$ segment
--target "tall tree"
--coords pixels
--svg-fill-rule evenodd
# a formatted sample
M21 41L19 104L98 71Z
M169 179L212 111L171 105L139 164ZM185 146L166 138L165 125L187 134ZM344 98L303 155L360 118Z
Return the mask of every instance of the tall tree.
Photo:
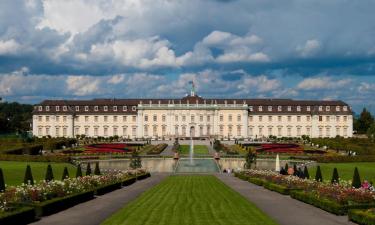
M367 135L370 140L375 141L375 121L368 129L367 131Z
M367 131L374 122L374 119L370 112L365 108L363 108L363 110L361 113L359 118L355 121L354 125L354 129L360 134L366 134L367 132Z

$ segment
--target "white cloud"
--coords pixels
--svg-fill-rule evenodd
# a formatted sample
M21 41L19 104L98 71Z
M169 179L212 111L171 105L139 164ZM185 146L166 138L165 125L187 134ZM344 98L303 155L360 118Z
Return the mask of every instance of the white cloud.
M7 41L0 40L0 55L15 54L17 53L20 48L20 44L15 41L14 39L9 39L11 40L5 40Z
M308 57L313 56L318 52L321 47L321 45L319 41L315 39L309 39L311 40L307 40L305 44L302 46L297 46L296 51L303 57Z
M348 85L353 81L349 78L345 79L333 79L330 77L315 77L313 78L307 78L300 82L297 86L298 89L303 90L316 90L331 89L335 89L344 87Z

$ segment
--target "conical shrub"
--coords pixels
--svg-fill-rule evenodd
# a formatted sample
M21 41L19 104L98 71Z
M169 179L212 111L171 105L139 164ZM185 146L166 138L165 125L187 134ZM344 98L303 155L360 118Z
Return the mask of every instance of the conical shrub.
M293 169L293 175L295 176L299 176L299 172L297 168L296 164L294 164Z
M95 175L100 175L101 174L99 166L99 162L96 162L94 172Z
M76 176L76 178L81 177L82 177L82 171L80 163L77 167Z
M52 168L53 167L49 164L48 163L46 174L45 179L48 183L48 181L52 181L54 178Z
M298 168L298 177L302 179L305 179L304 173L301 168Z
M304 169L304 171L303 171L305 179L310 179L310 177L307 166L305 166Z
M2 169L0 167L0 192L3 192L5 189L5 182Z
M356 166L355 168L352 182L352 187L359 188L361 187L361 181L358 169Z
M69 176L69 175L67 167L64 167L62 178L62 180L64 180L70 177Z
M91 170L91 166L89 162L87 165L86 172L86 176L91 175L92 171Z
M339 183L339 176L337 168L334 168L332 176L331 181L332 184L337 183Z
M288 172L289 167L287 162L285 165L285 171Z
M30 165L27 165L24 178L24 182L25 184L29 184L34 185L34 180L32 174L31 168Z
M320 167L318 164L317 168L315 178L316 181L321 182L323 181L323 179Z

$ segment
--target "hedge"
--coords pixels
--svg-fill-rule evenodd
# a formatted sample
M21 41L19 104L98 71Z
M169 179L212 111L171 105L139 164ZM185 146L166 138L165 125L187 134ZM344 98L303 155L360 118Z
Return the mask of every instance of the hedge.
M353 209L355 210L349 210L348 214L349 220L359 224L362 225L375 225L375 214L371 212L368 212L363 210L359 210Z
M90 200L94 198L94 191L87 191L80 193L71 195L59 198L55 198L47 201L42 202L30 203L26 203L23 205L31 206L35 208L36 216L38 217L50 215L66 209L83 202Z
M289 188L282 185L276 184L269 182L265 182L263 185L266 189L277 192L284 195L289 195L291 190L293 189L289 189Z
M14 161L33 162L69 162L71 161L69 156L65 156L49 155L44 156L38 155L39 156L31 155L20 155L4 154L0 154L0 161Z
M7 212L1 212L0 215L0 224L3 225L19 225L28 224L34 221L35 221L35 217L36 215L35 211L33 207L25 206L26 207L21 207L11 211Z
M142 180L147 178L151 176L152 175L148 172L149 173L140 174L142 175L137 175L137 180Z
M248 180L249 182L257 185L262 186L266 183L267 183L267 181L259 178L253 178L252 177L248 178Z
M314 195L310 193L307 193L303 191L291 191L290 194L291 197L304 202L315 206L329 212L333 213L337 215L346 215L350 209L367 209L375 206L374 204L352 204L348 205L348 204L343 205L331 200L323 198L319 198Z
M118 182L120 183L115 183L99 187L98 188L94 190L95 195L99 195L97 196L103 195L105 194L121 188L122 186L122 182Z
M126 180L125 179L122 183L122 186L128 186L136 182L136 177L131 177L133 178L130 178Z
M35 145L26 145L18 148L3 150L2 152L6 154L19 155L25 154L32 155L38 155L41 150L43 150L43 145L38 145L39 144Z
M160 144L154 145L150 145L145 147L147 151L147 154L150 155L155 154L159 154L163 151L165 150L165 149L168 145L164 143Z

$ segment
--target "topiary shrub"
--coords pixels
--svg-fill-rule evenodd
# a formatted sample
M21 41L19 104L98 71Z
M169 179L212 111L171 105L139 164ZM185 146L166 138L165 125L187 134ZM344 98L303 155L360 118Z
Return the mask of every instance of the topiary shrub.
M100 175L101 174L99 166L99 162L96 162L94 172L95 175Z
M337 168L334 168L332 176L331 181L332 184L337 183L339 183L339 176Z
M5 189L5 183L2 169L0 167L0 192L4 191Z
M358 169L356 166L355 168L352 182L352 187L359 188L361 187L361 181Z
M81 177L82 177L82 171L80 163L77 167L76 176L76 178Z
M92 171L91 170L91 166L89 162L87 165L86 172L86 176L91 175Z
M317 168L315 178L316 181L321 182L323 181L323 179L320 167L318 164Z
M66 167L64 167L63 175L62 176L62 180L64 180L68 178L69 178L68 168Z
M299 172L297 168L296 164L294 164L293 169L293 175L295 176L299 176Z
M48 181L52 181L54 178L52 168L53 167L49 164L48 163L46 174L45 179L48 183Z
M304 169L304 171L303 171L305 179L310 179L310 177L307 166L305 166Z
M27 165L24 178L24 182L25 184L29 184L34 185L34 180L32 174L31 168L30 165Z

